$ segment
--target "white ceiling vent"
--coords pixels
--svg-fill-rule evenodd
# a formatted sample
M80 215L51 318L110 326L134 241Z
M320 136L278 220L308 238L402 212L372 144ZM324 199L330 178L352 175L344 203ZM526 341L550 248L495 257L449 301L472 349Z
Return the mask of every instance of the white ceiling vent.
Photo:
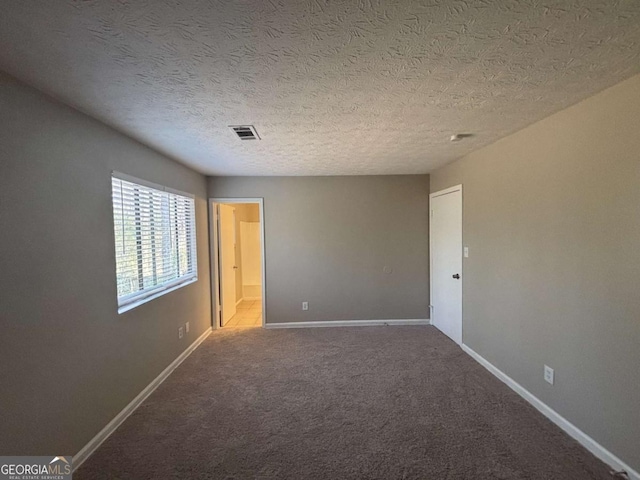
M233 130L236 135L242 140L253 140L257 139L260 140L259 136L253 125L230 125L229 127Z
M456 142L469 138L473 137L475 135L468 133L459 133L457 134L451 135L450 140L452 142Z

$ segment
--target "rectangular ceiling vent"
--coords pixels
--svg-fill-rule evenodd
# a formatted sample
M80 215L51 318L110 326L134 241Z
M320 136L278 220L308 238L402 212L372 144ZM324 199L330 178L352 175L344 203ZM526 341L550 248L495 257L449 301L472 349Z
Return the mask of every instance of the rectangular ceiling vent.
M228 127L230 127L238 137L242 140L253 140L257 139L260 140L259 136L253 125L232 125Z

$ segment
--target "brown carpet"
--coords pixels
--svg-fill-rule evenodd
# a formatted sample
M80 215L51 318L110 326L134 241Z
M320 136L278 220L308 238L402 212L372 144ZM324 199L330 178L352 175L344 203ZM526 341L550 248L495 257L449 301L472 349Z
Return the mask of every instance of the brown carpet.
M609 469L458 348L433 327L405 327L320 328L277 330L254 329L215 331L73 475L75 480L92 479L433 479L610 479Z

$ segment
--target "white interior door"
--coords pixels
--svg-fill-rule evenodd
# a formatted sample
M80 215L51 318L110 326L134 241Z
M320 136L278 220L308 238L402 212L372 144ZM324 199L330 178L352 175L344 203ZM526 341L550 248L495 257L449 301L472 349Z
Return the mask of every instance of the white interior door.
M462 344L462 185L429 195L431 212L430 225L431 281L432 324L457 343Z
M219 204L219 249L220 271L221 306L222 314L222 327L236 314L236 271L237 267L235 264L235 221L234 208L228 205Z

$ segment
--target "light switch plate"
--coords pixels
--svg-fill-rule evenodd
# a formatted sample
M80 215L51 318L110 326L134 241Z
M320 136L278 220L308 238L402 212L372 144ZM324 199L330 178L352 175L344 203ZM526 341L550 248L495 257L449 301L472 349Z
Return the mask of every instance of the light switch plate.
M466 245L464 248L464 257L467 258L469 257L469 249Z

